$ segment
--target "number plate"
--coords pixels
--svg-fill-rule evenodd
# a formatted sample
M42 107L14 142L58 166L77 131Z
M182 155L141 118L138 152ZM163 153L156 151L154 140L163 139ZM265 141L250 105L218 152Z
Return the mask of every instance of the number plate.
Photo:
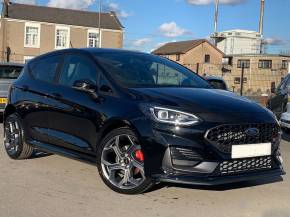
M233 145L232 148L232 159L247 158L254 157L267 156L271 155L272 151L272 147L271 143L261 143L259 144L253 144L237 145Z
M7 98L0 98L0 104L6 104L7 102Z

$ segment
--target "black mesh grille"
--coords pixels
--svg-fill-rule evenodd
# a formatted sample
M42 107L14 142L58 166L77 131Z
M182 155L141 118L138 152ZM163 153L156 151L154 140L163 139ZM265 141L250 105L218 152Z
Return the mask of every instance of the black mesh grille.
M202 160L202 156L191 148L185 147L172 147L170 148L171 152L171 156L173 160L181 160L196 161L200 161Z
M228 175L244 173L254 171L252 172L257 171L271 169L272 167L272 157L270 156L266 156L268 157L251 158L247 159L243 159L231 161L226 161L220 164L220 174L223 175Z
M280 129L278 125L274 124L246 124L244 125L222 125L214 128L208 131L205 138L212 144L221 151L225 153L231 153L231 146L233 145L246 144L267 143L269 142L274 144L276 139L279 137L279 131ZM250 136L246 134L247 129L251 129L249 128L254 128L258 129L259 133L255 136Z

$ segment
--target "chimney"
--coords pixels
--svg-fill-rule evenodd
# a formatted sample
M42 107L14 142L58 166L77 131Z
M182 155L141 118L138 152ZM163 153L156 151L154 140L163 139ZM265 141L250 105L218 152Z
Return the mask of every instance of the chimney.
M3 2L2 13L2 17L8 17L8 8L10 3L9 0L4 0Z
M263 35L263 31L264 19L264 14L265 0L261 0L260 13L259 29L259 34L260 32L261 36Z

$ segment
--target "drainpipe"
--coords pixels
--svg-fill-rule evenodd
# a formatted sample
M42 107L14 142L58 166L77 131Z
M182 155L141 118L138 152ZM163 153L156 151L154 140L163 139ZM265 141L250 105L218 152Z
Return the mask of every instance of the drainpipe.
M8 13L8 9L10 2L9 4L9 0L4 0L3 3L1 17L0 23L1 21L2 34L1 36L3 40L2 41L2 48L1 46L0 50L2 50L3 56L3 60L5 60L6 46L6 23L4 19L5 17L6 19L9 15ZM7 61L7 56L6 59Z
M6 49L6 62L10 62L11 50L10 46L9 48L8 46Z
M8 17L8 12L9 0L4 0L2 4L3 4L2 9L2 17Z

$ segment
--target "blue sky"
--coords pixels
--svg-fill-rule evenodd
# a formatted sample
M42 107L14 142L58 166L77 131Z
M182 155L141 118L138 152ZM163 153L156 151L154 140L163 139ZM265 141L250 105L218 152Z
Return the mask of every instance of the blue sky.
M120 17L121 21L125 27L125 48L138 50L149 51L163 43L173 41L202 38L206 38L213 32L214 0L116 0L103 0L104 8L117 10ZM290 18L290 0L265 0L266 3L265 12L264 37L269 43L267 51L270 53L278 53L282 51L290 50L290 26L289 22ZM260 0L221 0L219 20L219 31L234 29L258 30ZM16 0L14 1L44 5L50 5L60 7L97 11L98 7L98 0Z

